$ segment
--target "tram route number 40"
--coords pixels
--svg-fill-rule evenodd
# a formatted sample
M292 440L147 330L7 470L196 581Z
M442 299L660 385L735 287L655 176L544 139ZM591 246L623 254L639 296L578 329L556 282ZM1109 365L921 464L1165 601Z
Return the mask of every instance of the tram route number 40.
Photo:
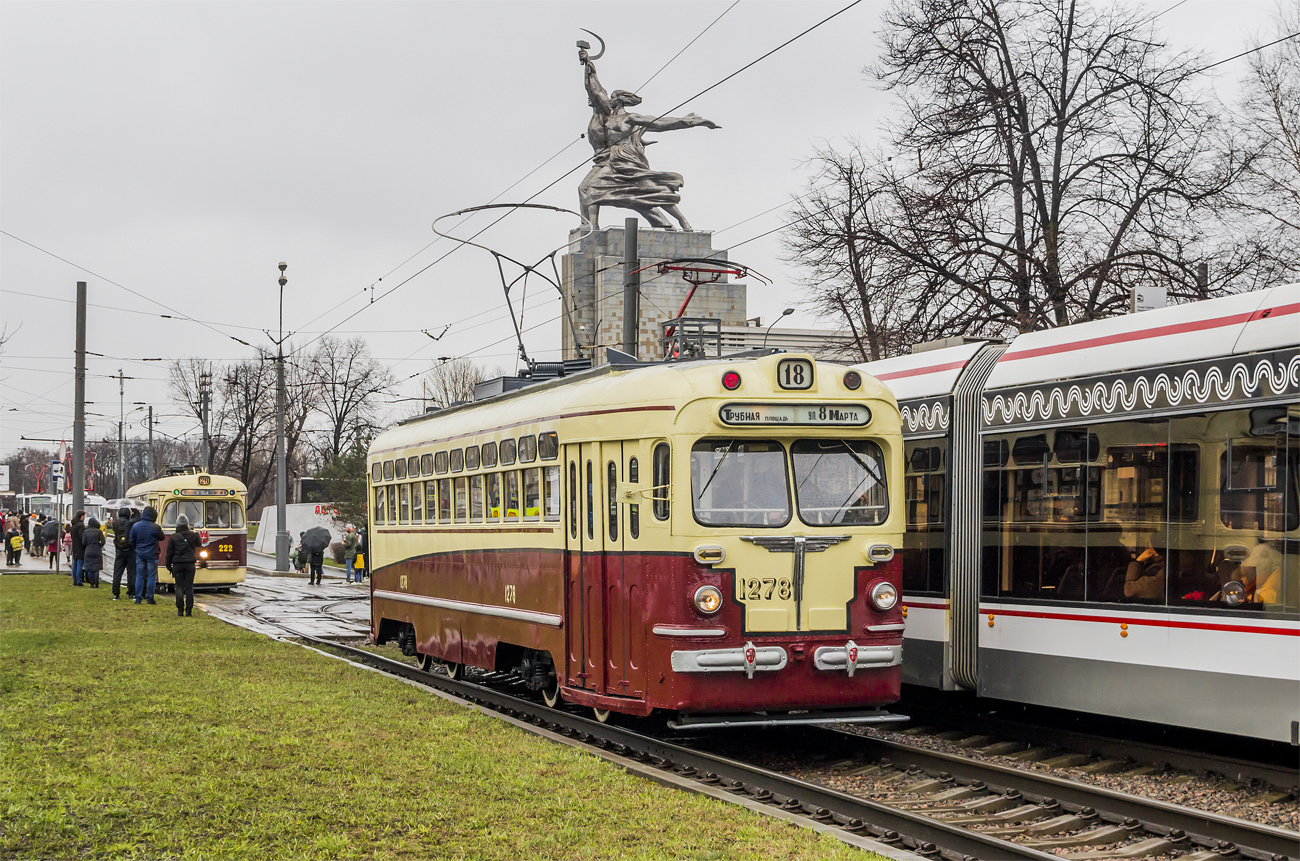
M782 600L789 600L792 596L792 581L787 578L749 578L739 577L738 582L737 598L744 600L770 600L774 594Z

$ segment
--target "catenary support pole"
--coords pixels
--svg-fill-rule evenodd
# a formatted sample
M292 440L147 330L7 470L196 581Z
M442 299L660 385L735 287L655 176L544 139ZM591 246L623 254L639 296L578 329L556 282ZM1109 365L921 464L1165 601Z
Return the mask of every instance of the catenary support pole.
M282 262L277 265L281 273L278 282L280 289L279 318L279 339L277 343L277 403L276 424L277 432L276 455L277 470L276 479L276 505L278 529L276 535L276 571L289 571L290 534L287 530L287 476L285 426L286 403L283 344L283 294L287 279L284 274L288 264Z
M153 429L153 408L151 404L148 408L148 463L149 477L151 478L156 475L156 468L154 454Z
M72 502L74 511L84 509L85 467L85 388L86 364L87 282L76 282L76 341L74 402L72 486Z
M622 351L634 357L638 357L639 325L639 294L638 251L638 219L634 217L625 218L624 290Z
M126 496L126 473L125 458L124 425L125 412L124 407L124 370L119 368L119 385L120 407L118 450L118 497Z

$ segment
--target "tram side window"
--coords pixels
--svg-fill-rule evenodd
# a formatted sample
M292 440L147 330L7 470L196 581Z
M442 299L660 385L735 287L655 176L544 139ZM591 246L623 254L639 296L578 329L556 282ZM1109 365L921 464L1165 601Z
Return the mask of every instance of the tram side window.
M518 438L518 454L520 463L531 463L536 461L537 457L537 437L530 435Z
M560 466L549 466L543 468L542 472L544 513L544 519L548 521L559 521L561 514Z
M907 520L902 552L902 583L905 593L923 593L942 594L947 542L945 526L946 498L946 439L927 439L907 443L905 494L907 505Z
M435 523L437 519L438 502L437 491L437 481L432 480L425 482L425 501L426 523Z
M399 511L398 523L406 524L410 522L410 505L409 494L410 486L406 484L398 485Z
M434 473L440 475L445 474L449 472L449 460L447 451L441 451L434 454L433 461Z
M1220 520L1228 529L1279 532L1295 531L1300 525L1300 503L1297 499L1297 475L1300 471L1300 449L1288 452L1285 446L1270 440L1230 440L1227 449L1219 457L1220 481Z
M407 470L407 460L398 458L394 463L395 472L394 473L396 480L402 480L406 478Z
M628 509L628 528L630 537L634 539L639 538L639 504L629 504ZM634 485L639 483L639 472L638 461L637 457L630 457L628 464L628 482Z
M440 479L438 482L439 487L438 514L438 521L443 524L451 522L452 496L451 479Z
M412 522L417 524L422 523L424 518L423 511L423 503L425 491L423 482L412 483L411 494Z
M462 449L455 449L450 452L450 468L452 473L459 473L463 471L464 467L464 454Z
M372 463L371 472L372 483L376 483L382 481L382 465L378 462Z
M490 473L485 476L486 488L486 516L489 521L499 521L501 516L500 473Z
M387 519L390 524L397 524L397 491L395 486L390 486L387 493L388 512Z
M548 432L538 435L538 451L541 459L544 461L556 460L559 455L558 434L555 432Z
M407 471L408 477L413 478L418 477L420 473L420 462L418 456L410 456L407 460Z
M500 442L499 449L499 458L502 466L509 466L514 464L516 459L516 444L514 439L505 439Z
M485 443L480 447L481 459L481 463L484 468L491 468L497 466L497 444L494 442Z
M607 493L608 515L608 533L611 541L617 541L618 537L617 463L611 460L607 464Z
M514 470L504 472L505 484L505 519L511 521L517 521L520 517L519 472Z
M420 459L420 474L426 476L433 475L433 458L432 454L423 454Z
M595 497L592 461L588 460L586 463L586 493L587 515L587 535L588 539L594 539L595 530L594 521Z
M658 443L654 449L652 461L652 507L654 515L658 520L668 520L670 511L669 507L670 495L670 447L668 443Z
M476 446L467 446L464 451L464 462L466 470L474 470L479 468L480 462L480 449Z
M540 519L541 513L541 494L539 469L534 468L523 471L523 504L524 518L530 520Z
M386 523L386 487L378 487L374 489L374 506L373 510L376 524L382 524Z
M467 519L468 507L467 478L458 478L454 480L455 494L455 522L460 523L465 523Z
M394 465L393 461L384 461L382 468L382 476L384 481L392 481L394 478Z
M483 475L475 475L470 477L469 486L470 520L477 523L482 522L484 515Z

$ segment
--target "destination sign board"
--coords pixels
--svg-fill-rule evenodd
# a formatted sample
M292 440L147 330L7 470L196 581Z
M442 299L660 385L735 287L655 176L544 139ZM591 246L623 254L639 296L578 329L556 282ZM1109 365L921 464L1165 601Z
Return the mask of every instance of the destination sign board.
M174 490L174 495L186 497L220 497L233 496L236 492L233 490L208 488L186 488Z
M785 404L731 403L722 405L719 411L719 419L726 425L802 425L865 426L870 422L871 414L869 408L862 404L815 403Z

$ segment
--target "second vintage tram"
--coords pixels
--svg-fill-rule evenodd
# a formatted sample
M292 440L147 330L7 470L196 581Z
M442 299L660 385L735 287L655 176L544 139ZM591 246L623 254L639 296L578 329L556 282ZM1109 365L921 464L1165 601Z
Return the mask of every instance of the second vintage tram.
M877 708L899 698L903 621L898 603L902 517L900 416L891 394L868 375L794 354L633 366L606 366L407 421L376 438L369 451L372 635L378 643L394 640L426 666L441 661L454 676L466 666L517 672L551 704L563 700L592 708L600 720L613 711L642 716L663 709L678 727L836 719L865 722L896 719Z
M232 477L208 474L198 466L169 467L161 477L130 487L126 495L141 508L151 505L158 513L158 524L169 542L174 534L179 515L184 514L202 541L194 581L196 589L227 589L245 581L247 561L246 486ZM161 562L165 557L166 545L165 541L159 552L158 584L174 587L174 579Z

